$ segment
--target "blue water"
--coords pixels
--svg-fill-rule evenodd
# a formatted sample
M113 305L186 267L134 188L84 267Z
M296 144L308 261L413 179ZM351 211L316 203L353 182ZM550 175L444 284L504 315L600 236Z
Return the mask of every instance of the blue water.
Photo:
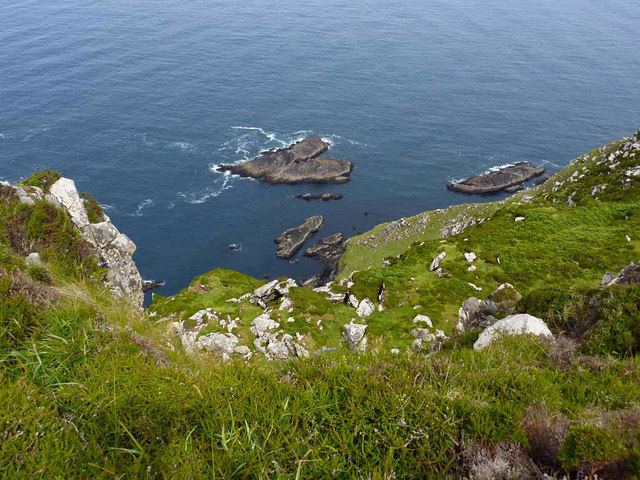
M328 224L322 234L361 232L381 222L470 199L444 190L445 182L501 164L525 159L556 170L583 151L640 128L640 10L635 2L619 0L322 0L223 1L213 0L5 0L0 3L0 177L15 181L41 167L58 169L99 198L116 224L138 244L137 260L144 277L167 280L163 293L175 292L197 274L222 266L258 276L285 274L302 278L315 272L317 265L307 258L294 265L275 258L274 238L284 229L313 214L323 214ZM350 184L330 187L276 186L225 176L211 170L214 165L252 157L264 148L280 146L312 132L329 138L335 146L330 154L352 160L357 165ZM292 201L291 195L308 191L342 191L345 200L327 203ZM231 242L244 246L239 253L227 249Z

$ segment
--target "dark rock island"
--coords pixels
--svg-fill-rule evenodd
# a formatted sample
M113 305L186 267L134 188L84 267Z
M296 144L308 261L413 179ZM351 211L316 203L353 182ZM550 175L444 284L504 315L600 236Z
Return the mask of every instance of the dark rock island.
M319 215L309 217L299 226L289 229L284 232L275 240L277 244L277 257L282 258L292 258L305 241L309 239L312 235L320 230L324 225L324 218Z
M324 266L321 272L316 275L305 282L305 286L316 287L334 279L338 272L340 258L345 250L345 243L346 239L342 233L336 233L319 241L316 245L308 248L304 253L305 256L317 258Z
M339 200L343 198L343 194L339 193L321 193L317 194L311 193L305 193L294 196L294 199L299 199L307 201L316 200L328 201L333 200Z
M545 169L535 166L528 162L520 162L513 165L505 167L489 173L468 178L462 181L447 185L447 189L461 193L468 194L488 194L502 192L522 184L545 173Z
M264 152L252 160L235 165L218 165L218 171L227 171L240 176L262 179L271 184L324 183L343 183L348 181L353 165L350 161L325 157L320 156L329 149L329 145L316 135L302 140L288 147Z

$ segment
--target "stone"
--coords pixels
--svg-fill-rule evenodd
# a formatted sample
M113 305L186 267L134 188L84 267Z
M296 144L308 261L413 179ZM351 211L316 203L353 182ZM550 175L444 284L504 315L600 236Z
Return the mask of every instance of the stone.
M66 210L77 227L82 228L90 224L84 205L84 203L79 194L73 180L64 177L59 179L51 185L49 192Z
M359 305L359 302L356 297L352 294L350 294L348 298L348 304L355 309L357 309Z
M465 300L459 310L458 317L459 321L456 328L462 332L475 328L488 326L496 320L492 317L497 311L497 306L492 300L483 301L475 297L472 297Z
M275 240L277 244L277 257L282 258L292 258L302 245L307 240L324 226L324 217L317 215L305 219L303 223L296 227L289 229L284 232Z
M428 325L431 329L433 326L432 322L430 318L431 317L429 317L425 315L416 315L412 321L415 324L420 323L424 323Z
M31 253L24 258L25 262L29 265L41 265L42 261L38 252L33 252Z
M480 175L447 185L447 189L460 193L471 194L488 194L497 193L525 182L541 175L545 174L545 169L537 167L528 162L520 162L510 166L503 167L485 174Z
M339 200L343 198L343 194L339 193L323 193L319 194L305 193L294 196L294 199L299 199L307 201L316 200L328 201L333 200Z
M614 276L609 273L606 273L601 283L601 288L609 287L615 285L623 285L640 284L640 264L636 264L632 262L619 273L618 275Z
M142 286L143 292L150 292L156 290L161 287L165 285L165 281L153 280L143 280L142 282Z
M468 263L474 262L477 257L475 253L471 252L466 252L468 253L464 253L464 256Z
M370 316L375 310L375 305L368 298L364 298L359 304L356 310L357 315L361 318L366 318Z
M435 257L432 261L430 265L430 271L436 271L439 269L441 261L446 257L447 253L443 251Z
M279 323L271 319L268 314L264 313L254 319L251 325L251 330L256 337L260 337L271 330L276 329L280 327Z
M272 184L325 183L343 183L347 182L354 166L350 161L324 157L320 156L329 149L329 145L316 135L304 139L288 147L264 152L254 159L235 165L221 165L217 167L218 171L227 171L240 176L261 179Z
M323 238L315 245L307 249L304 253L305 256L317 258L323 265L323 269L317 276L316 282L321 283L325 283L335 278L339 270L339 261L345 250L345 243L346 239L342 233L337 233L327 237Z
M282 297L281 302L279 309L281 311L290 311L288 310L292 308L292 302L289 298L285 297Z
M198 338L196 342L196 348L199 350L219 354L225 362L228 361L235 352L235 349L239 341L237 337L231 333L221 334L223 333L213 333L205 335Z
M342 331L343 339L350 350L357 351L362 351L366 350L367 342L366 333L367 325L350 323L344 325Z
M507 335L511 336L518 335L531 335L552 338L553 335L543 320L539 318L526 314L519 314L509 316L496 322L484 330L472 347L476 350L481 350L485 348L494 341L502 336Z
M521 216L517 216L516 218L515 216L515 222L520 222L525 221L525 217Z

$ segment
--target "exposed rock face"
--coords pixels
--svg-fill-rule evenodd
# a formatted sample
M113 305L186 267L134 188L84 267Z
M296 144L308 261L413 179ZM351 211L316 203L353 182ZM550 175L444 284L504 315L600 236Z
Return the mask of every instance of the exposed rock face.
M552 333L542 319L526 314L519 314L510 316L498 321L483 331L474 345L474 350L481 350L485 348L503 335L524 335L528 334L538 336L549 337L553 337Z
M303 244L307 240L315 233L319 231L324 225L324 218L319 215L309 217L299 226L289 229L284 232L275 240L277 244L277 256L280 258L289 258L293 257Z
M350 350L358 351L362 351L366 350L367 342L366 333L367 325L350 323L344 325L342 333L343 339Z
M299 199L307 201L316 200L328 201L333 200L339 200L343 198L343 194L339 193L323 193L319 194L306 193L294 196L294 199Z
M312 279L309 280L310 284L315 285L319 285L324 284L332 280L338 272L338 266L340 258L344 252L345 248L345 237L340 233L336 233L319 241L317 244L307 249L304 253L305 256L316 257L323 263L324 267L322 271Z
M523 183L531 179L544 174L545 169L537 167L527 162L520 162L486 174L471 177L459 182L447 185L447 189L461 193L470 194L484 194L497 193Z
M435 271L440 267L440 263L443 261L447 254L443 251L438 255L434 258L430 265L430 269L431 271Z
M92 224L89 220L83 200L78 192L73 180L66 178L61 178L51 185L48 193L44 193L39 187L10 186L4 183L3 188L11 188L22 203L32 205L37 201L44 200L56 207L64 209L67 213L83 238L94 246L98 255L106 268L105 284L118 296L127 300L137 306L142 307L144 298L142 279L135 263L132 257L136 250L136 246L126 235L119 232L106 215L103 222Z
M617 285L623 285L640 284L640 264L636 264L632 262L626 267L616 276L607 273L604 277L601 283L601 288Z
M353 166L350 161L323 157L319 156L328 150L329 145L317 136L312 136L285 148L265 152L252 160L235 165L222 165L218 167L218 171L228 171L239 176L261 179L273 184L322 183L343 183L348 181Z

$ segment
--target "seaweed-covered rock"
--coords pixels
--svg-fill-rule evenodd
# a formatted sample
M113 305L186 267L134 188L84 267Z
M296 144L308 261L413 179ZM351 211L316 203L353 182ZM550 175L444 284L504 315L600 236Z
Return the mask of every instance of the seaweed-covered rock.
M277 244L277 256L280 258L289 258L293 257L303 244L307 240L324 226L324 217L317 215L305 219L303 223L296 227L288 229L284 232L275 240Z

